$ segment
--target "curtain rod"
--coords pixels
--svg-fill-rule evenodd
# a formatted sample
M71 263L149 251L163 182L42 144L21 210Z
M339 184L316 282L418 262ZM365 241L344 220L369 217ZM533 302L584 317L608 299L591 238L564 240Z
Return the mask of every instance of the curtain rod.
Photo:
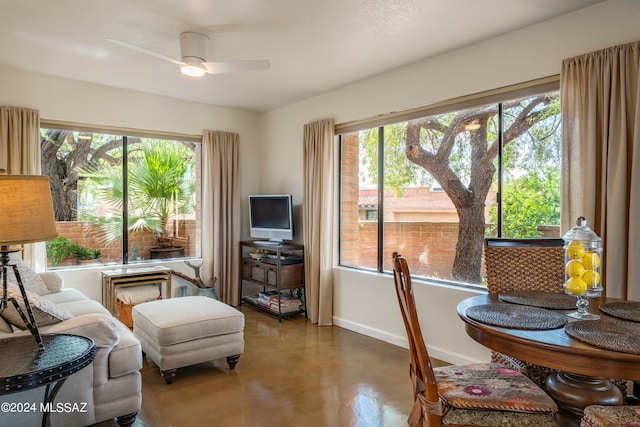
M395 112L391 112L368 118L337 124L335 130L336 135L405 121L413 119L472 107L486 103L502 101L506 92L516 98L559 89L560 74L516 84L489 90L409 109Z
M170 132L143 130L123 127L96 125L90 125L73 122L44 119L40 119L41 127L59 129L57 130L77 131L131 136L160 139L178 140L188 142L202 142L202 135L192 135Z

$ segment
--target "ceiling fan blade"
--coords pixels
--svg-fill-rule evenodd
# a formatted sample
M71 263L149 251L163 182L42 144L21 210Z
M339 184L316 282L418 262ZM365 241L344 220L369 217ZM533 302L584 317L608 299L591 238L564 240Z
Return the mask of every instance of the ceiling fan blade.
M265 70L270 68L270 60L245 60L243 61L229 61L207 62L203 63L207 70L207 73L212 74L219 74L239 72L244 71Z
M137 46L115 39L110 38L106 40L118 45L134 50L141 53L171 62L178 65L184 65L184 62L175 59L158 53L141 47Z

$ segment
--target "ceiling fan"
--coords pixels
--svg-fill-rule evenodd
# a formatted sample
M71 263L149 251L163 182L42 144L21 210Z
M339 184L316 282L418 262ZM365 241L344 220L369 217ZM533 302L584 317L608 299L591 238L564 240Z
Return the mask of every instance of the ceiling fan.
M208 36L197 32L182 32L180 36L181 60L175 59L150 50L115 39L107 39L108 41L127 48L161 59L171 62L180 66L182 74L197 77L203 76L205 73L212 74L234 73L234 72L258 70L265 70L270 68L270 64L269 60L218 61L210 62L207 61L210 40Z

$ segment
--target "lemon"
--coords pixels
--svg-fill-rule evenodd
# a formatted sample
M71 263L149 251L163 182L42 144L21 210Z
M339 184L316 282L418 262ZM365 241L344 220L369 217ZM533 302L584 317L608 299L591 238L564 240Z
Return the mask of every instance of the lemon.
M597 253L589 252L585 252L582 258L582 263L587 269L594 270L600 267L601 263L600 257Z
M601 279L601 278L600 274L596 271L592 270L589 269L584 272L584 274L581 279L588 285L586 286L592 287L596 286L600 283Z
M581 278L585 272L585 268L584 266L580 261L576 260L570 260L566 265L565 270L567 274L571 277L577 278Z
M566 250L567 256L571 259L576 259L574 260L580 259L582 258L585 252L585 250L583 246L580 242L576 241L572 241L567 245Z
M572 294L577 295L581 295L585 293L587 289L587 283L583 280L579 278L571 277L565 284L566 290Z

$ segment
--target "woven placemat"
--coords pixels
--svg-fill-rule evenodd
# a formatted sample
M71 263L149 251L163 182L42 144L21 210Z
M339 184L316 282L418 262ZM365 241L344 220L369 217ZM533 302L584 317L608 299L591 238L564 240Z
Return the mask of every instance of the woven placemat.
M599 319L601 320L586 320L571 322L565 326L565 330L568 335L574 338L597 347L620 352L636 354L640 354L640 328L634 323L615 320Z
M507 304L487 304L467 308L466 315L470 318L479 322L491 325L515 329L534 330L539 330L556 329L565 325L567 321L566 317L559 313L540 308L521 305Z
M602 312L608 315L619 318L636 322L640 322L640 302L636 301L622 301L620 302L606 303L601 305L599 307Z
M499 293L499 299L504 302L543 308L550 309L568 310L576 308L576 298L572 296L562 293L555 293L539 291L512 291L512 292Z

